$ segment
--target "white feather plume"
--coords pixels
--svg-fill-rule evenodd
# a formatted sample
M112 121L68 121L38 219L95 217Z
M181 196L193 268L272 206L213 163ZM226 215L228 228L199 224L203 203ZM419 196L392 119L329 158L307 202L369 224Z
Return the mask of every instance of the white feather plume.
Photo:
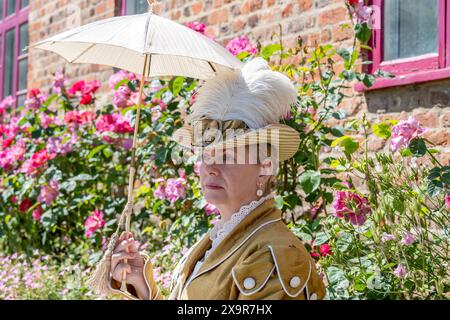
M193 106L193 111L188 117L188 122L204 117L216 120L241 120L246 123L249 128L254 129L277 123L289 112L292 105L297 105L297 91L288 77L279 72L270 70L268 63L263 58L257 57L246 63L241 70L227 71L220 73L212 79L206 81L198 92L196 101Z

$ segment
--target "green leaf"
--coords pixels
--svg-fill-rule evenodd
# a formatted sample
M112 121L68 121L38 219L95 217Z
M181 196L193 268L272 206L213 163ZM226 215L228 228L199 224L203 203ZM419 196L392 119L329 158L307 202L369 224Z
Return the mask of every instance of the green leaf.
M250 52L244 51L240 52L237 56L236 54L236 58L237 58L242 61L244 59L251 54L248 53Z
M393 74L386 71L381 70L377 70L374 74L375 76L385 78L394 78L397 77Z
M377 136L383 139L387 139L392 135L390 126L384 123L379 123L381 124L374 124L372 127L373 133Z
M370 39L372 34L372 30L371 29L366 22L361 24L356 24L354 30L355 28L355 34L357 39L363 44L367 44Z
M443 189L443 185L442 181L438 180L432 180L428 182L427 189L428 194L432 197L434 197L438 195Z
M275 197L275 204L276 208L280 209L280 211L283 207L284 203L283 197L279 195Z
M427 148L425 142L422 138L416 138L412 140L409 145L409 148L413 154L413 157L420 157L425 155L427 151Z
M336 242L336 246L339 250L343 252L347 251L350 247L352 243L353 239L353 236L349 233L345 233L341 234Z
M87 159L90 159L91 158L96 154L107 146L108 145L100 145L96 147L92 150L91 150L87 156Z
M276 44L270 44L262 48L261 53L262 57L267 60L269 58L273 55L276 51L281 50L281 45L278 43L274 43Z
M368 74L364 74L362 81L366 87L371 87L375 84L376 80L376 77L372 75Z
M298 232L296 233L300 238L300 239L308 243L310 243L312 240L312 236L310 234L303 232Z
M321 232L317 234L315 239L313 243L313 246L321 245L327 242L330 238L329 234L325 232Z
M335 147L339 145L340 146L344 148L344 152L348 155L350 155L356 151L357 151L359 147L359 143L349 136L344 136L337 139L332 142L331 147Z
M302 188L306 194L308 194L314 192L320 185L321 178L320 173L321 172L317 171L308 170L303 173L299 178L299 182Z
M337 51L337 52L345 61L349 61L351 57L351 55L349 51L347 49L343 48L339 48Z
M170 81L168 86L170 90L174 96L178 96L178 95L182 88L185 81L185 78L180 76L174 78Z
M107 147L103 149L102 150L102 151L105 156L105 157L110 158L112 156L112 152L111 148Z
M333 134L333 136L340 137L344 136L345 134L344 128L341 126L335 126L330 129L331 134Z
M127 85L130 80L127 78L128 79L124 79L120 81L116 84L114 88L116 91L123 85Z
M88 174L83 173L81 174L80 174L71 178L71 180L76 181L86 181L93 180L94 178L94 177Z
M345 276L345 272L339 268L335 266L331 266L326 270L328 281L329 279L329 284L332 286L338 287L340 289L345 289L349 286L349 282Z

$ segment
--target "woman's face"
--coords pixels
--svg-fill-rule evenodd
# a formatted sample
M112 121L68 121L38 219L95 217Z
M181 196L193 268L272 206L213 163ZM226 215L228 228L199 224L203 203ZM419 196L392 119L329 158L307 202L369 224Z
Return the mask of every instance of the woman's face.
M202 191L206 201L211 204L218 206L236 203L245 203L252 199L256 196L256 191L260 180L261 168L261 164L249 164L248 148L243 147L234 149L205 151L200 168L200 179ZM246 159L238 162L237 159L242 159ZM244 151L245 155L238 153Z

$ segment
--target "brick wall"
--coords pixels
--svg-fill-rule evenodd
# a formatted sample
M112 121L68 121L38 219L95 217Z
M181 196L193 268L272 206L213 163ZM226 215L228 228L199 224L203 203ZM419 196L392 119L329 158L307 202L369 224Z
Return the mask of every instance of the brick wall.
M117 14L119 0L38 0L34 1L30 1L29 25L30 39L31 44L72 28L92 22L98 19L102 19L112 17ZM52 74L59 68L65 68L67 75L72 82L78 79L97 79L105 85L113 71L111 67L97 65L81 64L67 64L64 59L55 54L37 49L31 49L29 55L28 86L30 88L38 87L45 89L49 89L52 79Z
M282 39L284 47L294 47L299 34L308 43L337 43L349 47L352 36L350 28L342 28L342 24L350 22L342 0L298 0L294 1L284 0L169 0L159 2L155 7L156 13L182 23L194 21L203 22L208 26L206 32L216 37L217 41L223 45L236 36L246 34L253 40L260 39L263 44L269 42L272 34L281 30L283 35ZM410 114L415 115L423 124L431 127L427 134L430 139L445 151L441 158L445 164L450 164L450 81L440 81L423 84L379 90L362 94L347 92L353 97L345 101L342 107L350 115L357 116L364 112L371 112L370 118L391 118L404 119ZM118 15L120 0L37 0L30 2L30 42L32 43L62 31L100 19ZM113 72L112 68L94 65L69 65L56 55L38 50L30 50L29 88L35 87L48 88L51 82L51 74L59 67L65 66L68 77L73 81L77 79L99 79L103 84L103 92L107 93L107 79ZM374 136L370 147L374 151L388 148Z

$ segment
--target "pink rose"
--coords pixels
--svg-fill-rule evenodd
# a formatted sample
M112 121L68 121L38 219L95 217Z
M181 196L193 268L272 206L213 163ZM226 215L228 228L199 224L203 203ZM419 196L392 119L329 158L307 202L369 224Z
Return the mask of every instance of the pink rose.
M39 221L41 219L43 212L43 210L41 206L38 206L37 208L33 210L32 215L32 216L35 221Z
M172 203L176 201L181 198L184 198L186 194L185 191L184 185L186 182L186 180L182 178L173 179L175 178L171 178L167 180L165 191L165 192L167 199Z
M333 207L335 212L334 213L336 217L341 218L343 217L346 221L350 221L353 225L360 225L364 224L367 215L370 214L371 210L367 199L357 194L350 191L335 191L334 196Z
M405 232L401 241L401 243L405 244L406 245L410 245L414 242L416 238L415 237L412 233L408 232Z
M130 100L132 92L131 91L127 86L120 86L118 90L114 92L113 100L113 104L117 106L119 108L125 108L133 105L133 102Z
M123 70L121 70L109 77L109 82L108 82L110 89L115 90L115 86L120 82L126 79L132 80L136 79L136 75L127 71Z
M54 75L52 84L53 90L53 92L60 94L61 93L63 88L68 85L68 80L65 76L63 72L59 70L57 70Z
M59 193L59 186L57 181L52 179L49 183L49 185L41 187L40 193L38 197L38 201L47 203L46 204L46 205L50 205L57 197Z
M120 114L107 114L101 116L96 122L96 128L98 132L104 132L125 133L129 133L134 131L129 122L127 118Z
M208 216L211 215L217 215L219 214L219 210L213 205L208 203L207 205L206 203L205 209L206 213Z
M8 109L14 105L15 101L15 99L11 96L6 96L0 103L0 115L2 114Z
M404 268L400 263L396 269L395 268L394 274L399 278L403 278L405 277L407 273L405 268Z
M390 145L392 150L395 152L402 147L408 147L410 143L414 138L418 137L424 133L427 129L422 128L416 119L409 117L408 120L404 120L400 121L397 125L392 128L392 137Z
M57 155L53 154L49 154L46 149L43 149L33 154L31 158L25 161L22 166L20 171L25 173L30 176L31 175L35 174L39 168L40 168L47 163L46 162L52 159Z
M47 99L47 95L41 93L39 89L30 89L28 93L29 98L25 100L24 104L27 109L35 109L33 110L39 109L46 100Z
M351 11L353 18L354 22L359 24L366 23L370 26L372 25L372 15L374 12L373 8L370 6L366 6L364 0L349 0L347 1L351 7Z
M153 193L156 198L162 200L166 199L165 189L165 185L164 183L160 183L157 188Z
M243 35L245 36L240 36L233 39L227 44L226 49L227 49L235 56L244 51L248 52L250 54L256 54L257 52L257 48L252 44L250 42L247 36Z
M383 243L389 241L394 240L395 238L394 236L390 234L384 233L381 238L381 240Z
M447 211L450 211L450 195L446 195L445 199L445 203Z
M91 214L85 221L85 237L90 238L94 232L101 228L105 225L105 220L103 220L103 212L102 212L97 209L95 209Z

